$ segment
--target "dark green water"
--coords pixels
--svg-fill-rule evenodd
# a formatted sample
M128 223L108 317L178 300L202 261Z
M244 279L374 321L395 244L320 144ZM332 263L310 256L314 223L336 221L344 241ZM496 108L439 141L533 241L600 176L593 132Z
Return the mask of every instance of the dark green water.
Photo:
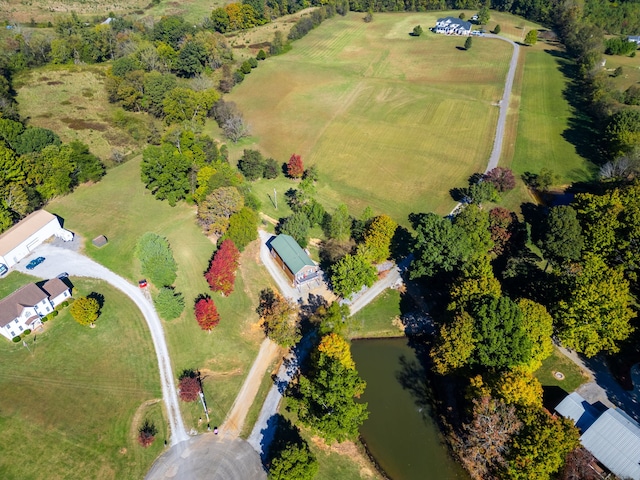
M360 375L368 384L363 398L369 405L370 416L360 430L370 452L389 477L394 480L465 480L469 478L460 466L453 461L439 436L439 430L429 415L429 409L421 401L425 378L423 369L417 361L414 350L408 346L406 338L357 340L352 342L352 354Z

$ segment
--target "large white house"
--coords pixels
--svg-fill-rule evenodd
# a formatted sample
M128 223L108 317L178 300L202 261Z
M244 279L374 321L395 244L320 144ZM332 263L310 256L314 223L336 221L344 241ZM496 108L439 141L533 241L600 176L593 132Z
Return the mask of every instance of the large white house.
M53 236L59 237L66 241L73 239L73 234L67 230L63 229L58 218L54 215L44 210L39 210L29 215L5 232L0 235L0 266L4 264L9 269L31 253L34 249L45 241Z
M58 277L45 282L42 286L31 284L26 285L0 301L0 333L8 339L12 339L28 329L33 330L42 324L41 318L52 312L54 308L71 296L71 288Z
M445 34L450 35L463 35L467 36L471 34L472 25L470 22L462 20L458 18L452 17L445 17L437 20L434 30L437 33Z

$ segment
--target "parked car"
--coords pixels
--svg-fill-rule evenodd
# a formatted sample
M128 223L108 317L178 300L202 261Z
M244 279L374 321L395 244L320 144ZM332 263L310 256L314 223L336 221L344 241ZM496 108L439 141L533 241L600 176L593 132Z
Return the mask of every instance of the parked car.
M64 272L60 273L57 277L59 279L63 279L68 277L70 275L66 272Z
M139 287L142 288L146 288L147 286L147 281L146 279L143 279L139 280Z
M29 262L26 267L28 270L32 270L45 261L45 257L37 257Z
M4 264L0 264L0 276L1 276L5 275L8 271L8 267Z

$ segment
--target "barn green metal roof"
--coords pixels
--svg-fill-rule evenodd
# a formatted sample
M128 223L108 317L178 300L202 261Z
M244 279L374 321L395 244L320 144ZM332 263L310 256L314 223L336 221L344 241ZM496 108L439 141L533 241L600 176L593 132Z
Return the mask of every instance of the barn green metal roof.
M292 237L284 234L281 234L272 239L271 246L277 253L294 275L301 271L306 266L315 266L315 264L306 253Z

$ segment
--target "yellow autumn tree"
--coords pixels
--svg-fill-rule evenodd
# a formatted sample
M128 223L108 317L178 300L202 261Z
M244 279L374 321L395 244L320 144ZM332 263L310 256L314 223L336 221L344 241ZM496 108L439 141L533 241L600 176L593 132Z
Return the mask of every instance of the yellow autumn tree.
M538 379L531 373L520 369L503 372L495 382L494 389L497 397L501 398L508 404L514 404L524 406L533 406L542 407L542 401L543 391L542 386Z
M348 369L355 369L355 364L351 356L350 346L346 339L337 333L331 333L330 334L323 336L318 347L318 352L323 353L328 356L337 360Z

